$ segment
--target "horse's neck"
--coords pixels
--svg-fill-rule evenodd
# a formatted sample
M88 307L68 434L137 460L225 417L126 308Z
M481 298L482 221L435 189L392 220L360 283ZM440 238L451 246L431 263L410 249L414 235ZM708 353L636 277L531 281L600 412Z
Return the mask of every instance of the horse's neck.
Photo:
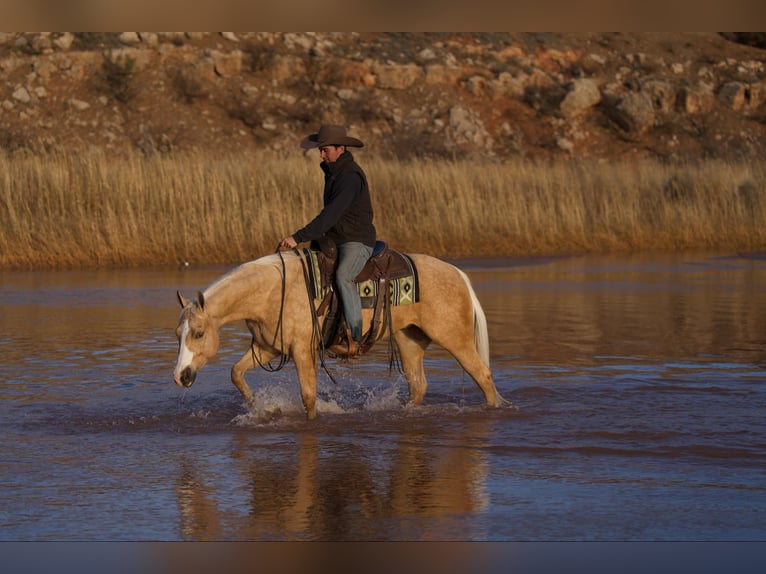
M221 324L244 319L256 320L271 303L269 295L273 290L281 284L282 268L277 253L239 266L209 286L204 292L206 312Z

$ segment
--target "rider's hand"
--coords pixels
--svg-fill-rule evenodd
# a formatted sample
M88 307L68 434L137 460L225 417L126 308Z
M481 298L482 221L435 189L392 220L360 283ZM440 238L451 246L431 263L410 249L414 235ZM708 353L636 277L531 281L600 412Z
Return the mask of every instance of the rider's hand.
M288 236L284 238L283 238L280 243L280 247L290 248L294 248L297 247L297 243L293 237L292 236Z

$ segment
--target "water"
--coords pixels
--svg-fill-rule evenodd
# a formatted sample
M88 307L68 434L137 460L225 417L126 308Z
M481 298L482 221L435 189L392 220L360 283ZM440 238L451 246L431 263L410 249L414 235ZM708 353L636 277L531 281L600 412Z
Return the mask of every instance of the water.
M222 350L189 390L178 389L170 379L176 356L177 289L190 296L227 270L217 267L172 271L0 272L0 431L3 441L0 463L0 541L353 540L617 541L766 541L766 385L766 259L757 255L686 255L465 260L455 262L470 275L488 318L496 385L513 406L488 411L477 388L445 351L433 348L427 355L428 392L423 408L406 408L406 382L389 369L385 344L354 364L327 363L339 384L320 374L317 421L304 421L293 364L274 374L253 370L247 376L260 404L250 412L229 380L229 369L250 342L239 323L222 329Z

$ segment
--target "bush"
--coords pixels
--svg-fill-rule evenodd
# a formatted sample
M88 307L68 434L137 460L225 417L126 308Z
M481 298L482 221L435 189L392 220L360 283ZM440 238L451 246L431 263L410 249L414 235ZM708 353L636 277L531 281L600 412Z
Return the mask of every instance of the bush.
M135 97L137 93L137 89L134 82L135 62L135 58L128 56L118 55L115 57L111 51L103 54L102 71L101 77L105 84L106 92L117 100L122 103L127 103Z

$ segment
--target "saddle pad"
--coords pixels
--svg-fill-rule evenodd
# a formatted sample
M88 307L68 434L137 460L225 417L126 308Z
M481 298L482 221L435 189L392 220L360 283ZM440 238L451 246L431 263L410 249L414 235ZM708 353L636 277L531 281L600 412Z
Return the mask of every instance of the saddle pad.
M398 279L389 280L390 288L390 303L395 306L411 304L418 302L419 298L417 271L411 258L407 254L402 254L410 270L409 274ZM318 261L318 251L307 248L303 248L304 255L309 263L309 275L311 286L315 299L323 299L331 285L323 285L321 279L321 273ZM374 307L379 285L375 280L368 280L357 284L363 308Z

